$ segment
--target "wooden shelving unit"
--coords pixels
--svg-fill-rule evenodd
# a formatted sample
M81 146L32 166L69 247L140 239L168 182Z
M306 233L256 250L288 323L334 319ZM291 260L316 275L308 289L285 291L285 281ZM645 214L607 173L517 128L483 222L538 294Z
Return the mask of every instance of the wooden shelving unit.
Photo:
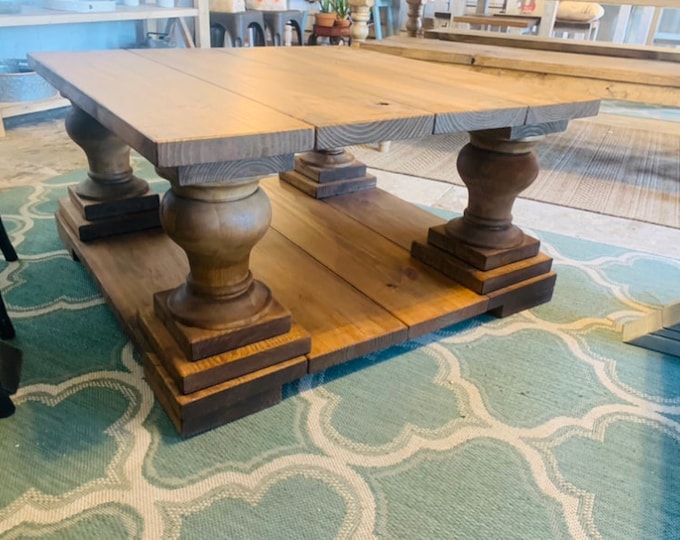
M208 13L201 4L205 4L205 0L196 0L194 7L187 7L167 8L159 7L154 4L141 4L136 7L117 5L115 11L93 12L84 13L80 12L51 10L29 5L22 6L22 13L0 15L0 27L35 26L54 24L84 23L97 22L178 18L196 18L198 26L196 41L197 46L208 46L203 43L209 43L209 30L208 25L205 29L201 28L200 20L203 10L207 18Z
M77 24L98 22L178 20L184 30L183 34L189 42L189 46L210 47L209 6L208 0L193 0L193 7L179 7L171 8L159 7L154 4L142 4L135 7L119 5L112 11L82 13L78 12L46 9L31 5L23 5L21 13L0 15L0 28L11 27L42 26L56 24ZM68 105L68 101L60 97L56 97L45 100L9 103L0 103L0 137L4 136L3 118L43 111ZM193 36L187 35L185 19L194 19L195 32Z

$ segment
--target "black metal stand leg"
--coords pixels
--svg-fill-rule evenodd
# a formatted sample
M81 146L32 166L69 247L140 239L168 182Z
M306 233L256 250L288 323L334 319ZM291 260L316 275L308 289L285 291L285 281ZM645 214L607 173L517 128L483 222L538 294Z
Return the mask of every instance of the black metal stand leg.
M19 382L23 360L21 350L0 342L0 419L13 415L16 406L11 401L10 396L16 392L19 386Z
M2 252L6 261L16 261L18 257L15 251L7 234L3 223L0 217L0 249Z
M11 339L15 337L15 330L10 318L8 314L1 293L0 296L0 338L5 339Z

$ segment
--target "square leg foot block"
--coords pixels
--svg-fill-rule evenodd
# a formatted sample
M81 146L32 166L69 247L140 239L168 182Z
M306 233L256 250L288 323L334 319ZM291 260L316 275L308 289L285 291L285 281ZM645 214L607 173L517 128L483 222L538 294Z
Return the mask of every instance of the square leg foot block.
M222 425L264 409L280 402L282 385L305 376L307 368L307 360L303 357L295 358L282 363L224 383L187 395L182 395L155 355L147 353L144 358L144 369L145 379L182 437L189 437Z
M550 301L552 297L556 280L556 272L551 272L494 292L489 295L489 313L497 317L501 318L509 316L524 310L529 309Z
M167 290L154 294L154 308L156 316L162 321L167 329L174 338L187 359L194 361L219 354L289 332L292 326L292 317L289 311L274 299L269 310L261 318L250 325L223 330L211 330L188 326L176 321L167 307L167 299L172 290Z
M59 201L59 208L57 214L57 220L62 220L70 229L74 231L81 242L88 242L103 238L157 228L161 227L160 218L158 209L149 210L132 214L128 214L104 220L92 221L87 220L73 204L69 198L64 198Z
M323 168L315 166L304 161L300 156L296 156L294 170L307 177L319 183L323 183L362 177L366 175L367 168L365 164L357 160L355 160L351 163L342 167L330 168Z
M368 174L358 177L346 180L340 180L328 183L319 183L296 171L290 171L280 174L280 178L310 196L317 199L322 199L334 196L375 188L377 184L377 180L375 176Z
M469 245L448 236L445 231L446 223L428 229L428 243L464 261L481 270L489 270L535 256L539 253L540 240L524 234L522 243L515 247L507 249L489 249Z
M411 248L411 253L413 257L432 267L479 294L487 294L546 273L550 271L553 259L542 253L530 258L515 262L490 270L483 271L460 259L432 245L414 241Z
M76 193L74 185L67 188L70 200L86 220L91 221L104 220L114 218L118 216L156 210L157 213L160 203L160 198L158 194L150 190L143 194L135 197L106 201L96 201L85 199Z
M146 342L173 381L181 394L189 394L219 384L309 353L311 349L311 336L305 329L294 322L289 332L197 361L187 359L180 347L162 322L150 311L138 314L138 322Z

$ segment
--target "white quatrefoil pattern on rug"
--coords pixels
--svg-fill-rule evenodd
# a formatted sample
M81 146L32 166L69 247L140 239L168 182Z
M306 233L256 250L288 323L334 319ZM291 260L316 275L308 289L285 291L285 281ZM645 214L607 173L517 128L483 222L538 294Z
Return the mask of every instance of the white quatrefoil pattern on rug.
M196 437L181 440L144 381L140 359L81 265L69 257L57 235L53 216L58 198L85 173L79 171L42 184L5 191L0 195L0 212L21 260L0 265L0 286L18 335L13 344L24 352L24 367L14 416L0 421L0 539L29 538L285 539L368 538L422 539L678 538L680 527L680 360L621 342L621 323L680 298L680 261L538 231L526 231L541 238L544 251L554 258L558 278L553 302L502 320L483 316L287 385L281 404ZM155 180L152 185L161 191L167 184Z

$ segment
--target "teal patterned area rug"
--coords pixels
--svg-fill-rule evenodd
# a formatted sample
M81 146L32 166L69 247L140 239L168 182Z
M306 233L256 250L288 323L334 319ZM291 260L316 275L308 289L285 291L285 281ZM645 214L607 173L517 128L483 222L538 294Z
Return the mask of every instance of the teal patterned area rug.
M292 539L367 538L431 539L680 538L680 360L621 343L620 323L679 298L680 261L536 231L546 252L555 258L558 280L553 302L502 320L484 316L297 381L285 388L285 399L277 406L188 440L180 439L143 379L140 359L81 265L71 259L58 240L53 218L57 200L78 176L71 174L40 185L0 193L0 211L21 259L0 265L0 285L18 333L13 344L24 351L24 367L15 416L0 421L0 538Z

